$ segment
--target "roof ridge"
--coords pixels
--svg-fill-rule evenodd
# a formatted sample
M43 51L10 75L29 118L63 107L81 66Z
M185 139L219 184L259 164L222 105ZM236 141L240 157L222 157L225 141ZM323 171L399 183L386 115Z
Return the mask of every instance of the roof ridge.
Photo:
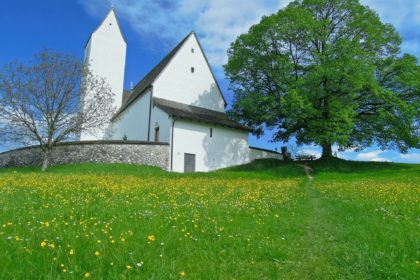
M153 97L153 104L172 117L190 120L200 122L214 124L236 129L252 132L252 129L240 124L235 121L230 119L226 113L192 105L182 103L166 99L155 97Z
M193 108L196 108L202 110L209 111L209 112L222 114L227 116L225 112L218 111L210 109L203 107L192 105L176 101L175 101L168 99L157 97L153 97L153 100L168 102L177 104L178 105L185 106Z
M192 30L188 35L175 46L156 66L144 76L142 80L136 84L132 90L131 96L127 100L121 107L117 112L112 119L114 119L121 113L139 96L148 88L149 88L159 75L166 67L172 59L184 44L189 37L193 34L196 34Z

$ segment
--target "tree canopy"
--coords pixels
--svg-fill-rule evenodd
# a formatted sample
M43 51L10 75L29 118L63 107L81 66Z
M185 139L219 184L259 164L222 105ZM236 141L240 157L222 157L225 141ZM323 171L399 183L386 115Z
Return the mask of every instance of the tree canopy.
M402 54L400 48L402 40L393 25L382 23L377 13L368 7L360 4L358 0L295 0L285 8L272 15L263 17L261 22L251 27L248 33L239 36L228 51L228 62L225 66L225 72L231 83L235 101L229 114L235 119L252 128L258 136L267 128L274 131L273 140L286 142L294 136L299 144L313 144L322 145L324 158L332 155L332 144L337 144L340 149L353 148L361 149L376 143L383 149L392 148L405 152L410 148L419 147L420 131L419 127L420 113L420 68L415 56L408 54Z
M76 139L82 130L93 132L109 123L111 117L116 108L112 108L113 100L113 93L105 80L95 76L76 58L70 55L48 51L42 51L34 56L33 61L26 65L16 62L9 63L3 66L0 71L0 117L1 131L0 136L1 140L25 145L38 144L44 155L42 169L46 169L48 165L49 154L55 145L60 142L71 139ZM80 101L84 102L84 110L79 110Z

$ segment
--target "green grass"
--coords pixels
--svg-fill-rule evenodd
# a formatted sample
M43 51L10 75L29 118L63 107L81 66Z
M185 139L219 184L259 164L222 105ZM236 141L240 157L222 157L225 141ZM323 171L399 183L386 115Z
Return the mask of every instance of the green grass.
M260 160L250 164L208 173L182 174L167 173L157 168L141 166L116 164L106 165L84 164L51 167L45 174L36 168L0 169L0 279L80 279L87 273L93 279L369 279L419 279L420 259L419 227L420 211L420 165L350 162L338 160L307 162L314 170L314 181L308 180L302 168L296 164L270 160Z

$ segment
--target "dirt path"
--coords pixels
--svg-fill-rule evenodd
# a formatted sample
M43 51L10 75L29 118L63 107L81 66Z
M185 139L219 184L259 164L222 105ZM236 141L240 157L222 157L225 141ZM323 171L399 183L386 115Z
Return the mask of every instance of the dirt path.
M313 179L313 170L310 166L304 165L298 165L301 166L303 168L309 180L312 181Z
M306 165L300 165L304 170L308 178L308 179L303 188L307 196L305 204L306 221L305 222L306 234L302 238L302 242L306 245L302 246L303 251L299 252L300 257L303 257L307 260L301 264L300 272L302 279L328 279L335 275L336 269L330 262L328 258L328 242L331 237L331 229L327 217L327 213L328 209L325 206L325 202L321 194L315 189L311 187L314 180L313 169Z

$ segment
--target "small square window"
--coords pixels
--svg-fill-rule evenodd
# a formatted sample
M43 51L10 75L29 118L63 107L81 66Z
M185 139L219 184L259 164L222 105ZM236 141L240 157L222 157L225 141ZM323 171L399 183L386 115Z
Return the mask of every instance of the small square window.
M191 52L194 53L195 52L194 48L191 48Z
M191 67L191 73L195 73L195 68L193 67Z

